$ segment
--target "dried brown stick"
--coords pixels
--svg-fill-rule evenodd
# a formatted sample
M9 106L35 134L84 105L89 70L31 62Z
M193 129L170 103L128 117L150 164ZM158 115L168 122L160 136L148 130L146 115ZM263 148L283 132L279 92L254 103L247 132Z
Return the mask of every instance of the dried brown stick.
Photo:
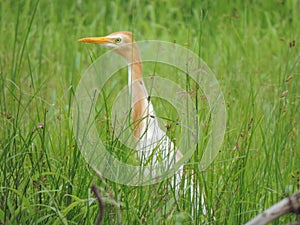
M92 184L91 190L95 195L98 201L99 207L99 213L97 219L95 223L95 225L100 225L102 221L104 212L104 208L102 199L100 194L97 189L95 184Z
M245 224L246 225L265 225L282 216L288 213L292 213L299 214L300 212L300 200L299 202L300 196L300 191L292 195L285 198L279 202L269 208L262 213L257 216L250 221Z

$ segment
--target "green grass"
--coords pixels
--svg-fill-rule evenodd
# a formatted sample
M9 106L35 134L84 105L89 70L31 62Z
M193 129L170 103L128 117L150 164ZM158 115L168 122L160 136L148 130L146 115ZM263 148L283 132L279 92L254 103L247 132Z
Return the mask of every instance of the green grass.
M217 224L242 224L287 195L300 189L300 140L300 73L299 69L300 49L300 2L296 0L268 1L187 1L128 1L63 1L0 1L0 63L0 224L93 224L97 216L98 206L90 189L92 183L96 183L105 201L104 224L164 224L201 224L205 222ZM152 40L175 41L198 54L216 74L225 98L227 111L227 128L224 142L216 159L205 172L196 172L196 177L205 190L207 208L211 210L206 216L196 214L193 223L189 217L191 205L186 195L173 204L173 212L169 210L164 197L172 199L172 191L169 186L166 193L165 182L146 187L131 187L117 184L98 176L84 159L76 143L71 123L71 107L76 87L83 73L91 62L108 50L92 45L79 44L76 40L82 37L108 34L119 30L132 30L137 40ZM110 97L107 102L110 106L115 83L126 85L127 74L108 86ZM165 107L171 108L170 116L175 114L169 104L157 101L157 110L163 112ZM286 216L273 224L287 223L295 220L295 216ZM168 79L179 80L169 75ZM185 84L185 80L180 80L181 84ZM107 141L111 138L107 133ZM287 89L287 94L282 96Z

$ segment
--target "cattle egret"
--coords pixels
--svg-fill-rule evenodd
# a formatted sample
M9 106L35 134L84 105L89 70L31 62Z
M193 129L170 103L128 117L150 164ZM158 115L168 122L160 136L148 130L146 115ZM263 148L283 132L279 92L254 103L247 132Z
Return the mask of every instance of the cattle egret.
M143 81L142 65L142 61L138 47L136 42L133 40L131 32L115 32L104 37L91 37L79 39L79 42L98 44L108 48L125 59L128 65L128 86L130 86L133 129L133 133L136 144L137 155L142 163L150 163L154 166L161 161L166 168L171 167L183 157L183 155L180 150L176 149L173 143L163 130L159 126L158 120L154 111L152 103ZM172 183L175 187L176 193L178 193L183 174L183 166L180 166ZM202 212L205 213L205 206L203 202L201 202L202 208ZM192 180L190 184L194 184ZM191 189L193 189L193 185L191 185Z

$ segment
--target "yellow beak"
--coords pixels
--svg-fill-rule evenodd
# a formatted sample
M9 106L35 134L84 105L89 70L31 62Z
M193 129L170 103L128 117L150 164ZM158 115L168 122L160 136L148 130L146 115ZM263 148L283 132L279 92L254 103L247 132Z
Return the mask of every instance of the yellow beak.
M87 38L83 38L78 40L78 42L92 43L97 44L104 44L113 43L113 42L110 38L104 37L89 37Z

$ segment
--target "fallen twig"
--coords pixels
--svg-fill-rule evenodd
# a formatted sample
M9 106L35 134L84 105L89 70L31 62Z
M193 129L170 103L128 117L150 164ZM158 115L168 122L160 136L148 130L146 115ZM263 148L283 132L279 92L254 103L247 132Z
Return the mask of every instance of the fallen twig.
M300 212L300 200L299 202L300 195L300 191L292 195L285 198L260 214L244 225L265 225L282 216L288 213L292 213L299 214ZM298 224L300 223L295 223Z
M99 207L99 213L97 219L95 223L95 225L100 225L103 218L104 210L103 202L101 196L96 187L93 183L91 189L92 191L95 195L98 201Z
M105 193L104 199L103 197L102 200L105 204L110 204L114 206L116 208L118 221L118 225L122 225L122 221L121 204L123 204L117 201L117 196L115 196L113 191L111 187L108 183L107 184L104 178L103 180L103 177L100 171L98 171L95 167L94 169L97 175L100 179L103 184L104 184L105 188L106 189L101 188L101 186L99 186L101 193ZM109 190L111 191L108 191Z

